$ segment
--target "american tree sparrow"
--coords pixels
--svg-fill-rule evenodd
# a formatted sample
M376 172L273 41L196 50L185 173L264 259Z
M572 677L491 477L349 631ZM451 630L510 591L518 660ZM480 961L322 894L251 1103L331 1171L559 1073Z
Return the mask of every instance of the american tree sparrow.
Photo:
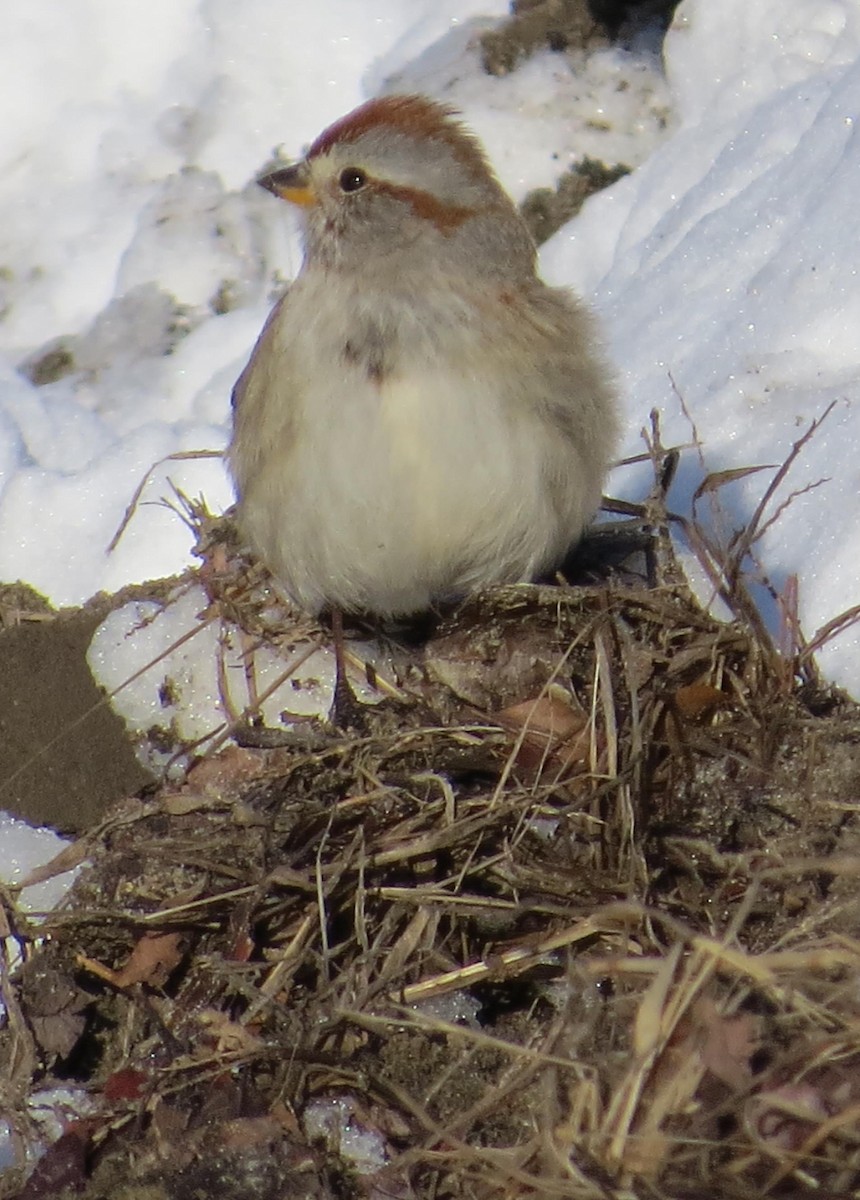
M237 489L239 530L297 604L312 614L327 608L392 616L409 614L487 584L530 580L558 564L596 510L618 430L614 384L590 314L570 292L545 285L536 274L536 250L517 209L497 181L477 140L441 105L414 94L373 99L323 131L302 161L259 180L263 187L298 206L303 219L305 258L300 274L271 313L233 393L234 427L228 458Z

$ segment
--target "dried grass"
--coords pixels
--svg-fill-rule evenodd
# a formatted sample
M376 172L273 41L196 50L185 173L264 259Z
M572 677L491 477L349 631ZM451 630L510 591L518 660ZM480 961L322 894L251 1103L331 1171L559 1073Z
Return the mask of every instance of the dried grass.
M360 734L323 730L313 744L223 749L202 761L183 782L126 802L76 848L93 860L65 907L36 929L4 895L5 918L27 961L14 978L3 973L5 1107L30 1137L24 1100L58 1065L94 1090L101 1107L76 1131L83 1153L53 1160L54 1178L1 1194L36 1200L78 1184L87 1196L347 1196L607 1199L860 1196L860 942L857 938L859 719L853 706L819 686L809 652L826 631L785 658L756 616L741 567L767 520L766 506L727 552L696 522L684 525L736 620L721 624L703 612L677 578L660 486L645 508L658 580L498 589L471 599L422 647L403 652L400 677ZM353 1123L384 1146L387 1163L363 1175L348 1166L333 1140L309 1144L305 1116L318 1098L349 1102ZM251 639L262 637L250 582L242 574L209 586ZM473 997L481 1020L461 1023L430 1005L453 995ZM659 479L665 458L656 424L650 441ZM710 479L698 496L717 493L722 481Z

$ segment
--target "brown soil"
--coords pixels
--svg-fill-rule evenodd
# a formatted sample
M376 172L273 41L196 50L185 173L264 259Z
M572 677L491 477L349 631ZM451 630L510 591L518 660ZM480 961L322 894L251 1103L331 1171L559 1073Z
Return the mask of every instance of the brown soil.
M108 609L106 603L57 614L32 590L21 584L0 588L0 807L36 825L50 825L62 832L78 832L98 821L109 804L140 789L149 778L136 759L122 723L102 697L86 664L86 653L94 631Z

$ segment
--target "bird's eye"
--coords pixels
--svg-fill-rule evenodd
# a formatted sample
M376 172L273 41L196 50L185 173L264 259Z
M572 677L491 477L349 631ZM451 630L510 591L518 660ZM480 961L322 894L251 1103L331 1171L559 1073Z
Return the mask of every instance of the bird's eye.
M360 190L366 183L366 175L361 169L353 167L347 167L341 173L339 179L339 183L343 192L350 193Z

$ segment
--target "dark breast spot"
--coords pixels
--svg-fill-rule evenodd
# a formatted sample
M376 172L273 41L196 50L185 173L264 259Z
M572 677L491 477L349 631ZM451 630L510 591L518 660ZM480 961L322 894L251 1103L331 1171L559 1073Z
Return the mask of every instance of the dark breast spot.
M381 384L386 377L387 371L384 351L378 336L372 336L362 338L350 339L345 342L342 353L344 362L365 372L368 378L377 385Z

